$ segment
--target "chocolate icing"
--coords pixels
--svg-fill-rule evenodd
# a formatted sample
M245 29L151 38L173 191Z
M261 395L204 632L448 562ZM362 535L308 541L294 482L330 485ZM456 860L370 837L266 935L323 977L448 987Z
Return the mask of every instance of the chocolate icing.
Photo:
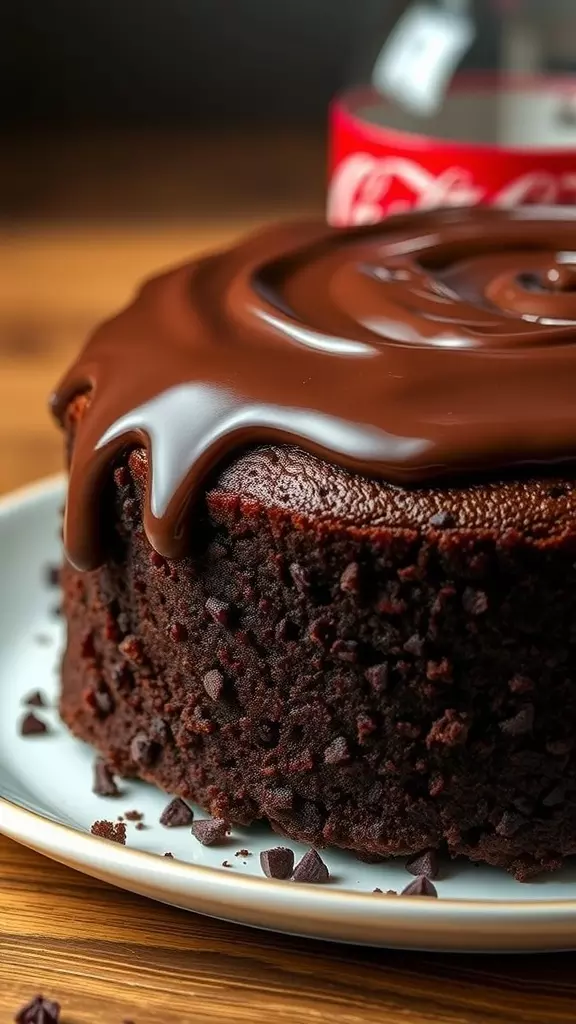
M458 210L406 215L376 226L338 232L319 224L272 227L225 252L178 267L146 283L131 306L96 330L52 398L55 415L62 421L68 404L77 393L90 391L90 404L78 428L72 457L64 541L71 561L81 569L95 568L102 557L97 499L116 453L128 445L146 447L150 467L144 525L150 543L164 556L179 558L187 551L187 512L210 470L235 449L265 441L289 442L349 469L405 486L514 466L576 460L576 211L558 208L524 208L517 211Z

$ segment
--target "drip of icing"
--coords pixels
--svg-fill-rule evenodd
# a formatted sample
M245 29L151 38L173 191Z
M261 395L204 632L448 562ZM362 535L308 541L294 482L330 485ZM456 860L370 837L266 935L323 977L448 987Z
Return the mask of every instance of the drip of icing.
M113 461L125 446L140 445L147 449L149 469L144 525L151 544L165 557L180 558L187 552L189 507L213 467L240 447L268 441L290 442L352 470L406 485L520 465L576 459L576 210L525 208L517 211L457 210L408 215L366 228L338 232L319 224L279 226L263 232L225 252L194 261L148 281L128 308L96 330L58 388L51 404L60 421L75 394L89 390L90 401L74 440L65 523L65 543L69 558L79 569L95 568L104 556L100 543L98 497Z

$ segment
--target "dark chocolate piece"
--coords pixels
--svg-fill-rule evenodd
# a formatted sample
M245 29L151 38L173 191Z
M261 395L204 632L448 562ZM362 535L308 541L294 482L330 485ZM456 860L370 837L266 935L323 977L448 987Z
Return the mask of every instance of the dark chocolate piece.
M423 876L430 880L437 878L439 869L438 855L435 850L430 849L416 855L407 860L406 865L407 871L416 876Z
M263 872L268 878L283 879L291 878L294 866L294 854L291 849L283 847L275 847L261 852L260 857L260 865Z
M38 736L47 734L50 730L46 723L40 720L32 711L24 716L20 725L20 734L24 737Z
M228 832L228 823L223 819L198 819L193 822L191 831L195 838L204 846L209 846L221 843L225 840Z
M110 768L102 758L97 758L94 763L93 770L93 784L92 791L99 796L110 797L116 797L120 795L120 792L114 778L114 776Z
M327 882L330 877L328 868L315 849L310 849L302 858L296 866L293 873L292 878L293 882L314 884Z
M416 878L403 889L400 894L402 896L416 896L437 897L438 895L436 888L430 880L422 875Z
M17 1012L14 1018L15 1024L59 1024L60 1018L60 1003L46 999L41 995L37 995Z
M164 826L169 828L187 826L191 824L193 820L193 813L189 806L180 798L174 798L164 809L160 818L160 823Z

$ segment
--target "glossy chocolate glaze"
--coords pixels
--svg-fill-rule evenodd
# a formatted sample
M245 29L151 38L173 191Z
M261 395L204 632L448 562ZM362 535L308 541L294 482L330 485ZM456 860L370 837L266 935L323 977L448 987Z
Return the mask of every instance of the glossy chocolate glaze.
M289 442L345 468L407 486L518 466L576 461L576 210L527 208L516 211L459 210L414 214L365 228L337 232L320 224L278 226L263 232L225 252L200 259L148 281L130 306L95 332L53 396L53 409L61 421L74 394L90 391L90 404L78 428L72 457L64 539L70 560L79 568L93 568L101 561L98 497L115 455L126 446L144 446L150 467L144 525L151 544L167 558L186 553L188 510L210 471L235 450L263 442Z

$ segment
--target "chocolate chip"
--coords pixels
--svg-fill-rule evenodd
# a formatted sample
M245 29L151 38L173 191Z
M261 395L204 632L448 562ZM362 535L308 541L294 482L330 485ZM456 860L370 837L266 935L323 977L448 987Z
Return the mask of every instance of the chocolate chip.
M144 816L143 813L135 809L124 812L124 816L127 821L134 822L141 822Z
M351 663L355 663L358 659L358 642L351 640L337 639L332 645L330 650L332 655L344 662Z
M323 759L326 764L337 766L341 766L350 762L350 752L347 741L345 737L339 736L331 741L324 751Z
M389 669L387 663L383 663L372 666L365 671L364 675L373 690L377 693L384 691L388 687Z
M119 791L112 772L106 762L101 758L97 758L94 763L93 768L93 785L92 790L96 795L108 797L115 797L119 796Z
M289 567L289 573L298 591L304 596L308 594L311 587L311 579L309 571L297 563L292 563Z
M170 628L170 636L173 641L177 643L185 642L188 638L188 633L186 628L182 623L174 622Z
M315 849L310 849L302 858L295 868L292 877L293 882L315 884L324 883L328 881L330 876L328 868Z
M500 723L500 730L505 734L513 737L517 737L531 733L533 729L534 719L534 708L532 704L528 704L519 710L516 715Z
M482 591L467 587L464 591L462 598L462 604L465 611L471 615L478 616L484 613L488 608L488 599L486 594Z
M432 882L427 878L422 875L416 878L403 889L400 894L402 896L416 896L437 897L438 894L436 889Z
M160 818L160 823L164 826L168 828L187 826L191 824L193 820L193 812L183 800L179 798L174 798L164 809Z
M407 871L416 876L422 876L430 880L437 878L439 868L438 857L435 850L431 849L422 852L410 858L405 864Z
M92 825L90 830L92 834L100 838L106 839L120 844L125 846L126 840L126 825L122 822L114 822L107 820L97 820Z
M24 697L23 702L27 706L43 708L47 706L47 702L41 691L35 690Z
M403 648L406 652L416 657L421 657L424 650L425 644L424 639L415 633L404 643Z
M294 854L291 849L282 847L275 847L261 852L260 857L260 865L263 872L268 878L285 879L291 877L294 866Z
M429 521L429 525L434 528L451 528L456 525L456 521L453 515L446 511L441 510L430 517Z
M135 764L143 768L147 768L151 766L155 759L158 751L157 744L149 738L147 734L141 731L136 734L133 739L130 746L130 757Z
M209 597L205 603L205 609L214 621L225 628L229 625L230 617L230 604L215 597Z
M224 841L228 831L228 823L223 819L200 819L193 822L191 831L194 837L204 846L210 846Z
M20 727L20 734L24 737L37 736L46 734L50 731L47 725L34 714L35 713L30 712L23 717Z
M57 1002L45 999L42 995L37 995L17 1012L14 1018L15 1024L58 1024L60 1017L60 1006Z
M358 593L360 590L360 569L357 562L351 562L344 570L340 577L340 589L346 593Z
M217 669L212 669L205 674L203 678L203 686L205 691L212 700L219 700L222 695L224 689L225 681L223 674Z

